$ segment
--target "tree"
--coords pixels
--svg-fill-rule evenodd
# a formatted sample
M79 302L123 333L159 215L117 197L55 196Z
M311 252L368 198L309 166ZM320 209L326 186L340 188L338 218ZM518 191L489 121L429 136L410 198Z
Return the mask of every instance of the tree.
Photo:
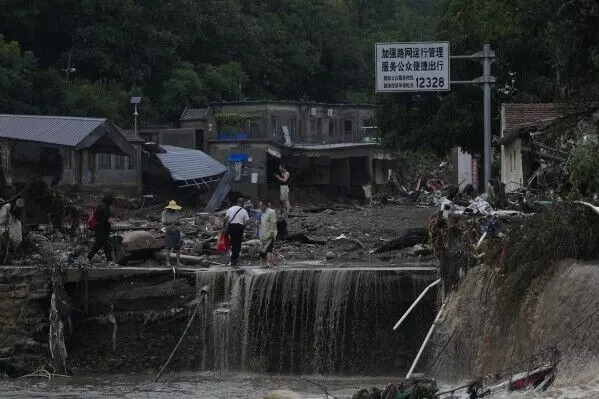
M3 35L0 36L0 111L6 113L36 113L37 109L32 105L33 93L33 87L32 80L36 64L35 56L30 52L21 53L21 49L19 43L12 41L5 41Z
M181 111L187 106L194 107L207 106L207 91L206 86L199 75L191 65L183 65L174 71L170 79L164 82L162 90L161 104L160 108L168 120L176 120L181 115Z

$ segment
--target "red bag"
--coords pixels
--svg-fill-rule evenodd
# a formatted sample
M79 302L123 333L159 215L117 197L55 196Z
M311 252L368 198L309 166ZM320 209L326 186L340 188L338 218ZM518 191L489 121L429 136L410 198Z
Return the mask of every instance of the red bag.
M216 251L219 253L225 253L229 251L231 247L231 242L229 236L225 234L221 233L221 234L217 243Z
M86 223L86 227L91 231L93 231L96 229L97 225L96 212L96 208L94 208L88 218Z

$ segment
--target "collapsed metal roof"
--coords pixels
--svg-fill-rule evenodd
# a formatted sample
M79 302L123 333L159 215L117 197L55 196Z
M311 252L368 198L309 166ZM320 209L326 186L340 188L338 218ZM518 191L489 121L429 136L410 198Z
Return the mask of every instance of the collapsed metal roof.
M198 186L220 180L222 174L229 169L218 161L201 151L167 145L159 145L166 152L154 152L163 165L170 173L173 179L179 183L179 187Z
M103 118L88 118L57 116L0 114L0 138L22 141L29 141L73 148L77 150L91 147L95 144L108 152L115 152L131 155L135 152L133 148L115 126Z

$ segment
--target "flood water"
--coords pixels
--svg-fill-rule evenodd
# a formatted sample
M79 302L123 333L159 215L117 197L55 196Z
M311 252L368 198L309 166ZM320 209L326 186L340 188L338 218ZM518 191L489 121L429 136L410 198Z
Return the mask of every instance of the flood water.
M361 388L375 386L382 387L395 378L359 378L279 376L248 374L232 374L222 375L211 373L178 373L163 375L159 383L152 383L156 374L138 375L111 375L92 377L58 377L51 380L44 379L0 380L0 398L129 398L133 399L142 398L152 399L157 398L195 398L210 399L241 398L262 399L271 390L280 389L293 390L306 399L324 398L324 391L320 386L325 387L328 392L338 398L351 398L354 393Z
M49 381L45 379L0 380L0 398L130 398L134 399L141 398L185 398L220 399L239 398L262 399L270 390L281 389L293 390L306 399L325 398L323 387L337 399L351 398L357 390L375 386L381 388L391 381L401 379L392 377L358 377L278 376L250 374L180 373L167 374L157 383L152 383L155 374L111 375L88 377L55 378ZM540 394L522 393L509 395L501 394L492 397L516 399L532 397L546 399L599 399L599 378L587 384L565 385L557 384L548 391Z

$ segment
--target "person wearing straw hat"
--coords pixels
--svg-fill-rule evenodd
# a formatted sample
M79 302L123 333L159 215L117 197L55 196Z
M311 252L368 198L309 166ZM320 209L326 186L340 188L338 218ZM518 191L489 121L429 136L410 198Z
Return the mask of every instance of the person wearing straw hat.
M177 204L175 200L171 200L163 211L161 220L165 227L166 231L165 244L167 252L166 261L168 266L171 267L170 255L171 257L171 251L176 251L177 265L181 265L180 261L181 239L181 233L179 228L181 215L180 211L183 208Z

